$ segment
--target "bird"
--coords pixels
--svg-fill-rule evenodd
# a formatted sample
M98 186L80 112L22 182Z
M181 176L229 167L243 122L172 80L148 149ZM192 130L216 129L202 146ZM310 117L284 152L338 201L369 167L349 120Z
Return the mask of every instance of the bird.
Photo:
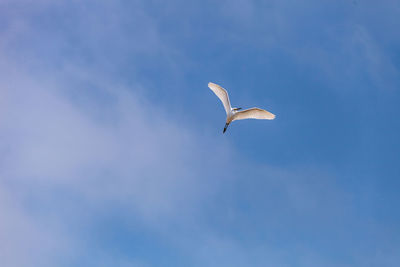
M230 102L228 94L226 90L217 84L210 82L209 81L208 86L215 94L221 101L227 114L226 123L222 133L225 133L230 123L236 120L249 119L262 119L273 120L276 116L270 112L266 111L266 110L255 107L248 109L242 110L242 108L232 108Z

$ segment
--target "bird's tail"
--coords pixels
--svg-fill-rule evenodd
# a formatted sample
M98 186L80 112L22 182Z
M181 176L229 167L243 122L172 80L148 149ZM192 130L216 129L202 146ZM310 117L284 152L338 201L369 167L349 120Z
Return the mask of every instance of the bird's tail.
M225 132L228 127L229 123L226 123L224 128L223 133L225 133Z

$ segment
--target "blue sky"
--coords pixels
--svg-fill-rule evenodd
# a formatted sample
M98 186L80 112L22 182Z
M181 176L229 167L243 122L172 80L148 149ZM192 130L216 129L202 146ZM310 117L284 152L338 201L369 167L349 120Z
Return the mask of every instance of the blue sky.
M244 1L52 1L5 0L0 3L0 266L329 266L398 266L400 259L399 165L400 99L400 3L396 1ZM246 108L254 106L263 107L277 115L274 121L235 121L223 136L225 115L221 103L206 86L211 81L228 88L233 106Z

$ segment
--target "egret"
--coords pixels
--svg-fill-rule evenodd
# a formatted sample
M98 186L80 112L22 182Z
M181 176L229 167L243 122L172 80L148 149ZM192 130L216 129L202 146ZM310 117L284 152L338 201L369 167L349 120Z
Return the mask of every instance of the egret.
M275 115L265 110L256 107L244 110L240 110L243 108L232 108L230 102L228 94L226 90L220 86L214 83L210 82L208 86L216 95L221 101L223 105L227 115L226 122L223 132L224 133L231 122L236 120L249 119L262 119L273 120L275 117Z

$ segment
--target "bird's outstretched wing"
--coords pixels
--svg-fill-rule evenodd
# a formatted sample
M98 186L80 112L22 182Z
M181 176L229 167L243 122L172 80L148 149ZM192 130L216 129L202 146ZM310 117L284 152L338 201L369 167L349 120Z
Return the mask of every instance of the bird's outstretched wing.
M210 83L212 82L208 83L208 87L214 92L224 105L224 108L227 114L231 111L231 107L228 94L226 90L220 86L214 83Z
M265 110L258 108L252 108L241 111L236 112L233 117L233 122L234 120L251 119L262 119L273 120L275 117L275 115Z

